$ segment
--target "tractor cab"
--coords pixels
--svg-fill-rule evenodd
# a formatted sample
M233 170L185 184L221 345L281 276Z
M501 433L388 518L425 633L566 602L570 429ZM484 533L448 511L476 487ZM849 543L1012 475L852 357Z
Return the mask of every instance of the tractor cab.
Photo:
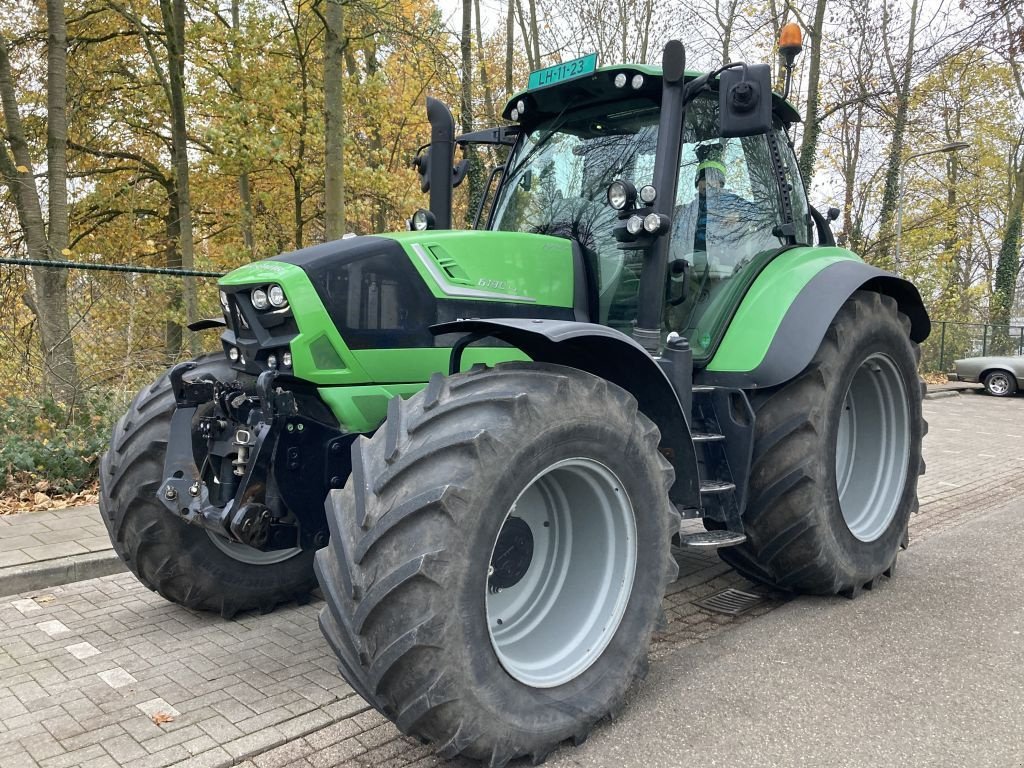
M786 129L800 117L785 99L770 92L767 67L741 65L706 74L682 70L682 46L674 57L670 46L666 53L670 77L661 69L633 64L597 68L594 55L532 73L529 88L510 99L502 114L512 125L458 137L453 143L464 147L477 143L511 145L493 196L484 189L476 226L486 230L551 235L572 240L585 266L591 320L634 336L653 352L662 347L671 332L688 339L698 366L710 360L736 305L761 269L783 250L812 242L813 221ZM433 193L429 154L418 162L433 207L450 208L450 199ZM419 211L412 228L430 229L439 211ZM465 160L451 174L457 183L465 176ZM647 269L647 300L640 299ZM434 118L444 117L435 101ZM485 216L484 200L492 201Z

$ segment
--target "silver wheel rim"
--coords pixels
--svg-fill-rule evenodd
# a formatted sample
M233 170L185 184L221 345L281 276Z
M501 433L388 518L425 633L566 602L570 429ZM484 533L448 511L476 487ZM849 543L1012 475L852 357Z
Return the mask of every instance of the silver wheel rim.
M910 443L910 410L904 381L894 361L886 355L876 354L867 358L857 370L845 396L838 431L836 457L837 488L843 517L851 533L862 542L873 542L886 531L896 513L902 498L908 471Z
M1009 381L1005 374L992 374L988 380L988 387L993 394L1000 395L1006 394L1009 390Z
M535 688L549 688L561 685L581 675L601 656L619 626L632 589L636 563L636 522L630 499L615 474L600 462L584 458L573 458L558 462L539 474L522 491L506 515L493 547L485 587L486 618L491 645L504 669L519 682ZM525 559L525 540L532 539L532 553Z
M236 561L257 566L276 564L288 560L302 552L301 548L292 548L280 550L262 551L238 542L231 541L211 531L207 531L208 536L217 548Z

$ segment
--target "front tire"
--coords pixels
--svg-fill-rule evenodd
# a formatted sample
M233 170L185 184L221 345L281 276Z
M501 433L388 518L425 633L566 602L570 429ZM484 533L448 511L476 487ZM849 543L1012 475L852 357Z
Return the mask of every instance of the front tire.
M917 478L922 471L921 442L926 429L921 412L922 388L916 372L918 350L908 337L909 322L891 297L859 290L841 307L810 364L798 377L777 387L753 394L751 400L757 417L748 502L744 516L747 544L719 551L722 558L747 577L790 592L855 595L874 584L882 574L891 575L899 549L906 545L908 518L917 508Z
M1017 390L1017 385L1015 377L1008 372L999 370L986 374L983 383L986 390L990 395L997 397L1008 397L1014 395Z
M117 554L144 585L169 600L189 608L217 612L228 619L239 611L255 609L266 613L282 602L304 598L316 584L312 569L313 551L263 552L241 544L215 540L216 534L188 525L168 511L155 496L164 479L164 461L175 402L167 373L138 393L115 428L109 448L100 461L100 511ZM198 358L195 373L209 373L225 382L238 377L220 354ZM197 455L197 465L202 466L202 457Z
M331 532L330 544L317 554L316 571L327 602L319 621L348 683L403 731L434 743L443 757L464 755L499 765L524 754L539 761L564 739L583 740L598 721L617 711L629 686L645 671L648 643L659 616L662 595L678 569L670 554L670 538L679 521L667 495L674 472L658 451L659 433L627 392L587 373L554 365L511 363L447 377L435 375L425 390L406 401L392 400L384 427L353 445L353 474L343 491L332 491L326 503Z

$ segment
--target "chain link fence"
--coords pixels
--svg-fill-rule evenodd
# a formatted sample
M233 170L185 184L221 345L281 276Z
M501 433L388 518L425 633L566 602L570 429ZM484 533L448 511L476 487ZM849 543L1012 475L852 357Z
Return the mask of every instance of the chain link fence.
M134 393L176 362L192 357L196 352L219 349L218 333L191 334L183 328L183 284L186 278L194 281L200 317L220 316L216 285L219 272L174 270L156 267L61 263L68 268L68 311L77 373L66 407L98 400L125 405ZM0 259L0 361L0 396L42 399L47 393L47 378L40 342L38 320L21 298L29 293L30 267L40 265L26 260ZM952 370L953 359L972 356L1024 354L1024 324L997 325L933 320L931 336L922 346L921 372L940 373Z
M990 324L938 321L933 320L931 334L922 346L922 356L921 367L923 372L944 373L953 371L953 361L960 358L980 356L1016 356L1024 354L1024 324L994 325Z

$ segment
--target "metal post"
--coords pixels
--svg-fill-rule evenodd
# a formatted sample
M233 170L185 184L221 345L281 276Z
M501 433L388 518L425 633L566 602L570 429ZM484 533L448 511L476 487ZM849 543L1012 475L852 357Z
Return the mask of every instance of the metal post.
M946 371L944 364L944 353L946 329L946 321L942 321L940 341L940 352L939 367L940 371Z
M671 39L664 48L663 61L662 96L653 182L657 193L653 210L671 220L674 210L682 145L681 135L684 117L685 53L682 43ZM645 254L638 294L638 311L633 338L652 354L660 347L661 321L663 313L670 235L670 230L656 236L650 248Z
M988 330L989 324L985 323L983 327L983 344L981 356L985 356L987 353L987 342Z
M904 171L906 163L913 157L913 155L905 161L900 163L899 181L897 187L896 233L895 234L895 249L893 263L893 272L898 275L900 272L900 263L902 231L903 196L904 176Z

